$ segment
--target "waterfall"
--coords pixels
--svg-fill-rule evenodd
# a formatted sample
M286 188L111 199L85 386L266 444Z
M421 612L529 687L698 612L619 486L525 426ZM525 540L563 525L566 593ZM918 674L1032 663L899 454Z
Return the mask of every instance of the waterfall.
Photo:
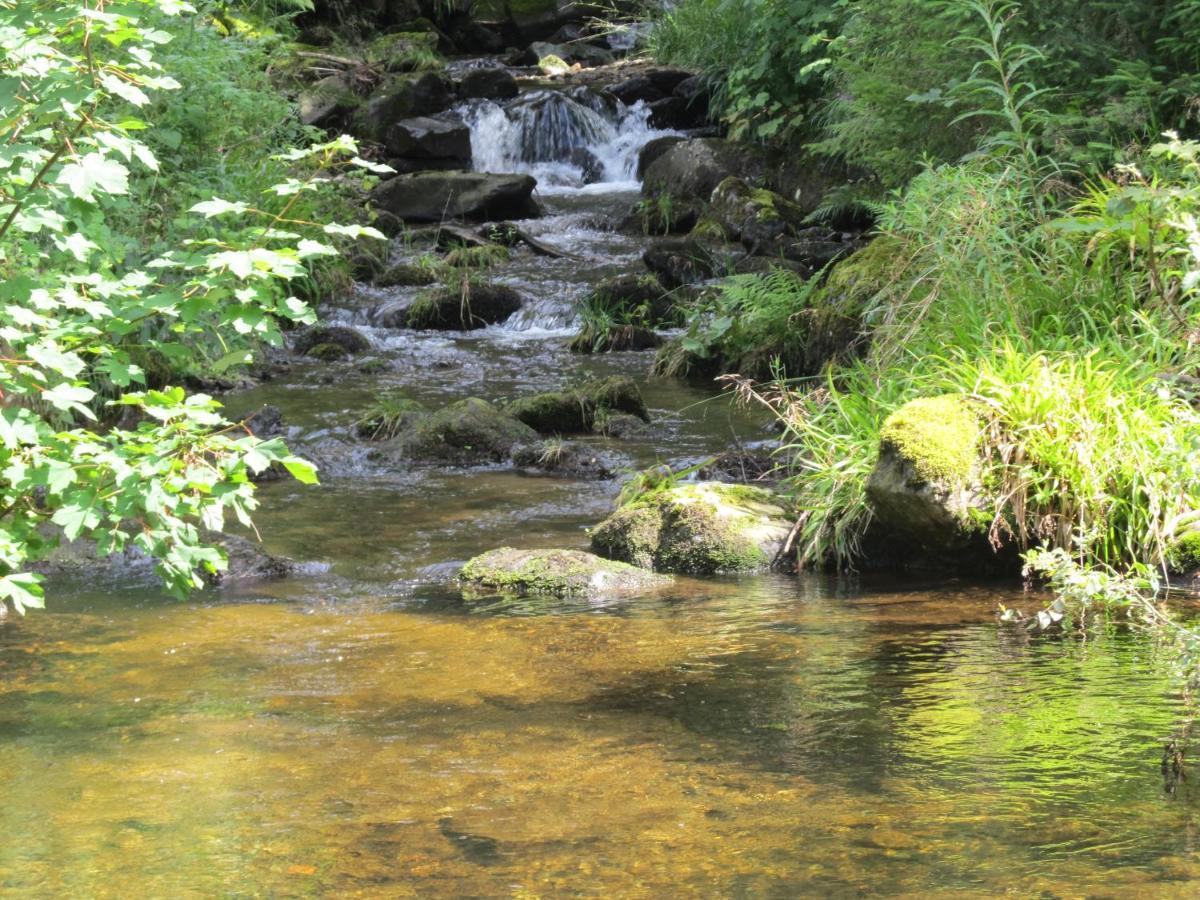
M654 130L648 125L649 111L641 102L629 108L586 89L575 89L570 92L547 90L532 91L503 106L491 101L472 101L457 110L470 127L474 169L494 173L527 172L538 178L540 190L575 189L588 184L635 187L637 153L650 139L675 132Z

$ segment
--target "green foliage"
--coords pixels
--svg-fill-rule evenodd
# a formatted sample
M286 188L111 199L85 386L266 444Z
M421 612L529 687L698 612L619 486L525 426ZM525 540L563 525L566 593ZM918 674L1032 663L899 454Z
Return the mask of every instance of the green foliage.
M425 408L419 403L398 392L391 391L382 393L354 424L355 431L359 437L374 441L384 441L392 439L418 416L424 414Z
M471 246L462 245L451 248L445 255L443 261L445 265L451 268L490 268L508 261L510 252L508 248L500 244L487 244L489 245Z
M926 161L952 162L978 150L1014 149L1029 158L1053 158L1061 169L1109 165L1129 144L1156 138L1164 129L1184 130L1191 122L1194 98L1200 94L1200 5L1194 0L1103 0L839 0L686 0L663 14L652 37L651 48L660 59L702 69L714 82L717 109L738 136L805 142L869 175L877 187L896 188L921 171Z
M658 59L704 70L714 80L716 110L730 123L732 136L754 139L782 139L808 127L816 105L825 88L829 62L829 44L840 27L847 0L691 0L665 9L651 36L651 50Z
M0 153L0 387L0 595L20 609L41 604L40 580L25 568L50 549L58 535L95 540L101 553L119 552L131 543L155 559L166 584L178 593L203 584L202 573L222 569L222 555L201 541L201 529L220 531L228 513L247 524L255 505L251 476L278 462L303 482L315 481L313 467L291 456L279 441L257 441L220 417L215 400L174 387L140 390L148 378L140 362L160 355L173 362L228 334L256 341L279 341L279 321L310 321L309 308L285 289L307 273L309 261L337 254L327 239L368 233L362 228L319 224L296 216L301 199L318 190L339 156L355 151L349 138L282 155L277 161L289 170L270 195L252 202L205 198L171 220L154 239L129 224L145 218L146 184L165 170L148 138L155 133L141 116L154 109L151 94L181 86L154 57L173 37L183 5L168 0L123 3L0 1L0 117L10 138ZM251 345L244 341L227 347L215 370L245 361Z
M996 498L991 534L996 541L1065 548L1079 559L1118 566L1162 564L1200 505L1200 423L1187 376L1198 362L1192 338L1198 311L1194 211L1200 203L1194 145L1177 141L1154 148L1160 174L1151 180L1129 172L1126 183L1096 187L1069 215L1047 223L1039 217L1033 182L1010 169L982 163L930 170L913 181L904 196L880 209L888 264L854 285L873 335L869 357L834 372L823 387L776 396L802 470L793 485L803 512L799 546L804 561L850 563L860 551L872 517L862 495L888 416L912 399L958 393L976 399L988 420L981 452L982 479Z

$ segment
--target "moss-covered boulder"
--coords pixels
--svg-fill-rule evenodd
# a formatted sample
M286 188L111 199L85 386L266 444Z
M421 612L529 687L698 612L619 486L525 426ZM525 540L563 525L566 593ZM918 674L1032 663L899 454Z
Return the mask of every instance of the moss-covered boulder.
M959 561L985 549L987 525L990 519L986 494L982 487L980 468L983 422L980 410L963 395L946 395L912 400L891 414L883 423L878 461L865 488L879 527L892 538L919 551L920 560L914 555L914 564L937 566L944 563L955 567Z
M505 285L476 281L467 281L454 288L435 289L422 293L407 306L403 319L404 327L415 329L454 330L475 330L505 321L522 306L522 297L516 290Z
M355 122L357 134L375 142L383 143L391 126L399 120L422 116L428 116L446 110L454 101L452 84L443 76L437 73L428 72L423 74L396 76L378 88L359 111Z
M648 592L670 584L671 579L623 563L607 560L583 551L561 550L521 550L510 548L500 548L474 558L465 565L459 577L466 596L523 595L541 595L551 597L576 597L593 598L630 595Z
M1200 531L1195 531L1183 535L1172 543L1169 549L1167 557L1167 564L1171 573L1190 576L1194 581L1200 578Z
M364 352L370 348L370 341L355 329L344 326L326 326L322 325L307 328L297 333L293 341L293 350L300 355L306 355L325 360L337 359Z
M457 466L507 462L516 446L537 441L537 432L483 399L469 398L417 419L394 439L391 450L397 455L409 461Z
M782 562L781 556L793 524L782 501L767 489L702 481L653 492L625 506L595 528L591 536L592 549L601 556L660 571L691 574L763 572Z
M346 118L356 110L361 103L361 99L353 90L346 76L342 75L331 75L317 81L303 91L298 98L298 113L302 124L318 127L330 126Z
M649 413L636 383L628 376L612 376L605 379L593 381L571 389L536 394L514 400L505 408L509 414L543 434L574 434L591 432L599 418L615 413L633 415L643 422L649 422Z
M802 209L782 196L765 188L756 188L740 177L732 176L723 180L712 192L706 217L696 227L718 233L727 241L758 244L771 241L784 234L796 232L803 228L805 214Z

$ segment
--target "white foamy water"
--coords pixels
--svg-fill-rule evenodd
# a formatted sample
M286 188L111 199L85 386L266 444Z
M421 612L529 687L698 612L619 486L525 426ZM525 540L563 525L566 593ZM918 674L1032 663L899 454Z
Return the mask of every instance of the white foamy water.
M636 168L639 149L654 138L678 133L649 126L649 110L640 102L631 107L609 102L592 91L578 90L572 92L534 91L503 106L491 101L476 101L462 106L457 110L470 127L474 170L497 173L528 173L537 178L542 194L580 191L607 192L617 188L637 187Z

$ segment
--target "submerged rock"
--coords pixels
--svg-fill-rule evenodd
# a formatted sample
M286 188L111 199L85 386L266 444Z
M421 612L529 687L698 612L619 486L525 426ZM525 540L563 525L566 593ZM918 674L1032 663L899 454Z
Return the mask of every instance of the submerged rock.
M506 462L516 446L537 441L537 432L483 399L469 398L417 419L402 431L392 443L392 451L409 461L460 466Z
M925 558L914 563L958 567L965 556L991 557L985 536L991 517L985 510L989 503L980 481L980 452L983 422L979 411L964 395L947 395L913 400L892 413L882 426L879 458L865 489L879 528L891 538L915 549Z
M591 531L592 550L605 557L664 572L710 574L765 571L781 563L780 557L793 525L781 500L767 489L703 481L652 492L619 510Z
M527 175L498 175L482 173L449 171L418 173L389 179L378 186L370 196L374 205L403 221L417 223L434 223L454 219L485 221L527 218L541 214L531 195L536 185L535 179Z
M620 596L647 592L670 584L670 579L624 563L607 560L586 552L570 550L521 550L510 548L501 548L473 558L465 565L459 577L462 584L471 593L591 597Z
M227 555L228 567L223 571L206 575L205 580L210 586L222 586L283 579L296 574L300 567L293 560L269 553L259 543L237 536L227 535L220 538L219 542Z

